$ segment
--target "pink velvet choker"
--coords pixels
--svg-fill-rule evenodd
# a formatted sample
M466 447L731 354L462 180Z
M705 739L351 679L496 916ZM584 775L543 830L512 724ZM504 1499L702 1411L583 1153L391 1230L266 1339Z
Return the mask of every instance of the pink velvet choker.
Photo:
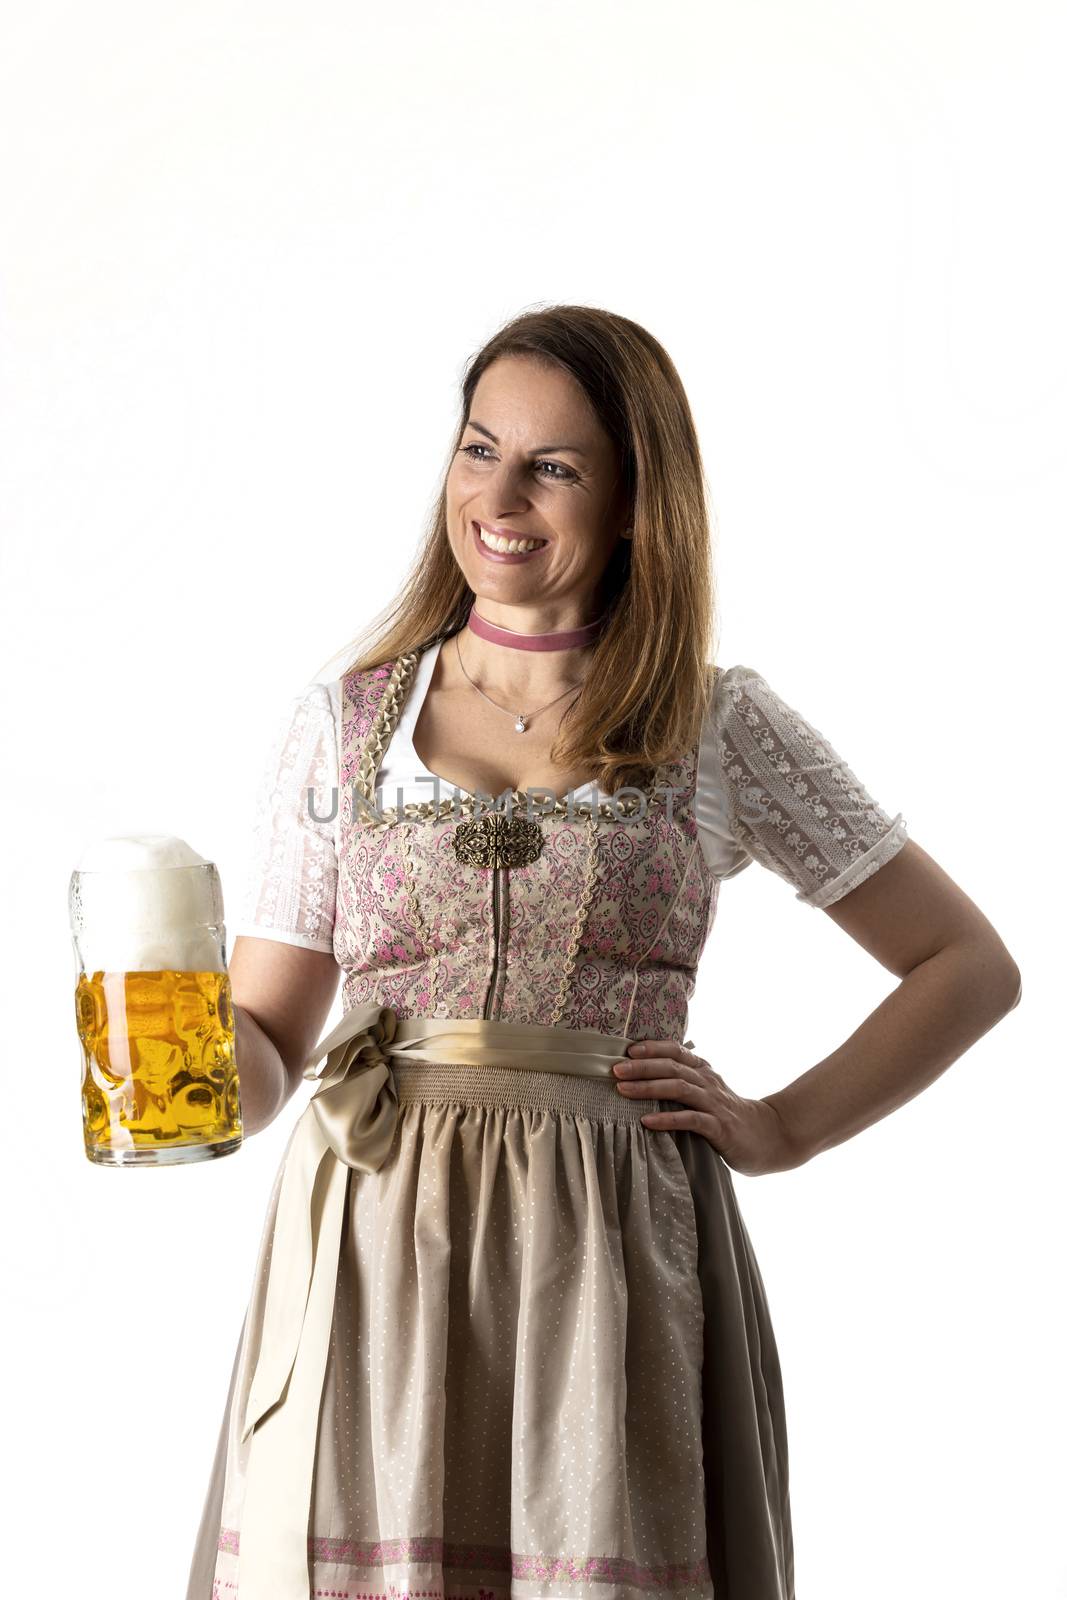
M574 629L536 634L522 633L502 627L485 619L472 607L467 620L471 632L491 642L527 650L546 651L566 649L583 646L592 642L599 632L605 620L603 616L590 623Z

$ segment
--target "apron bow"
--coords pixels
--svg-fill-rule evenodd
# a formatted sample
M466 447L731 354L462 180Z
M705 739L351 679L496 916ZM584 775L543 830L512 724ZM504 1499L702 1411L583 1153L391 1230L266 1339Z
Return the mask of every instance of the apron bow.
M326 1143L346 1166L366 1172L378 1171L392 1147L397 1119L397 1099L395 1081L387 1052L396 1035L397 1015L393 1007L373 1005L355 1008L318 1046L303 1069L302 1078L320 1082L309 1103Z

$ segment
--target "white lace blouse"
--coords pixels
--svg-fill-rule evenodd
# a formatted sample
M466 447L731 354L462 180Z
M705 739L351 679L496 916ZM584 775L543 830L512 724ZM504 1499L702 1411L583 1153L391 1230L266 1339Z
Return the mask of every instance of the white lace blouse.
M821 733L785 703L754 668L736 665L719 674L700 742L694 809L701 849L711 872L720 880L732 877L756 860L791 884L802 902L816 909L831 905L889 861L907 840L903 815L890 817L867 792ZM248 871L229 936L251 935L332 953L337 877L339 806L332 803L339 781L340 679L310 682L295 695L280 718L258 790ZM440 649L440 643L424 652L375 781L378 806L434 799L433 777L415 755L412 736ZM591 785L573 792L575 801L591 798ZM440 795L450 794L452 786L438 779Z

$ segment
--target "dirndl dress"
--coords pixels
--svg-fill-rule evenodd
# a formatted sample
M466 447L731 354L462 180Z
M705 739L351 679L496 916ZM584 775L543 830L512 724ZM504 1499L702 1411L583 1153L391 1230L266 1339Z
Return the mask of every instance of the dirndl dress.
M342 1017L304 1069L315 1089L292 1131L270 1195L191 1566L187 1600L304 1600L313 1596L485 1600L794 1600L784 1388L765 1288L727 1166L702 1134L644 1125L642 1117L673 1102L620 1094L610 1067L633 1038L684 1038L689 1000L719 889L700 851L694 814L697 749L659 771L654 791L547 810L482 816L472 795L375 809L374 779L419 659L418 652L341 679L339 851L334 949L344 972ZM843 861L838 830L820 865L856 882L899 847L902 824L866 808ZM737 812L752 857L772 860Z

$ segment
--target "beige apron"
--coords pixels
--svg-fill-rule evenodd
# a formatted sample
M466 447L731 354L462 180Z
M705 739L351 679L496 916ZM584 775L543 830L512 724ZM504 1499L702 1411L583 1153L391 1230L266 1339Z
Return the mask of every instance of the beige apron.
M596 1032L482 1019L398 1018L392 1007L369 1003L352 1008L317 1046L302 1075L320 1083L295 1128L284 1167L271 1258L262 1332L243 1423L242 1440L251 1440L239 1551L239 1600L309 1600L308 1530L319 1408L328 1355L349 1169L377 1172L390 1153L397 1120L397 1101L390 1059L490 1066L500 1061L541 1071L612 1078L612 1064L624 1056L629 1040Z

